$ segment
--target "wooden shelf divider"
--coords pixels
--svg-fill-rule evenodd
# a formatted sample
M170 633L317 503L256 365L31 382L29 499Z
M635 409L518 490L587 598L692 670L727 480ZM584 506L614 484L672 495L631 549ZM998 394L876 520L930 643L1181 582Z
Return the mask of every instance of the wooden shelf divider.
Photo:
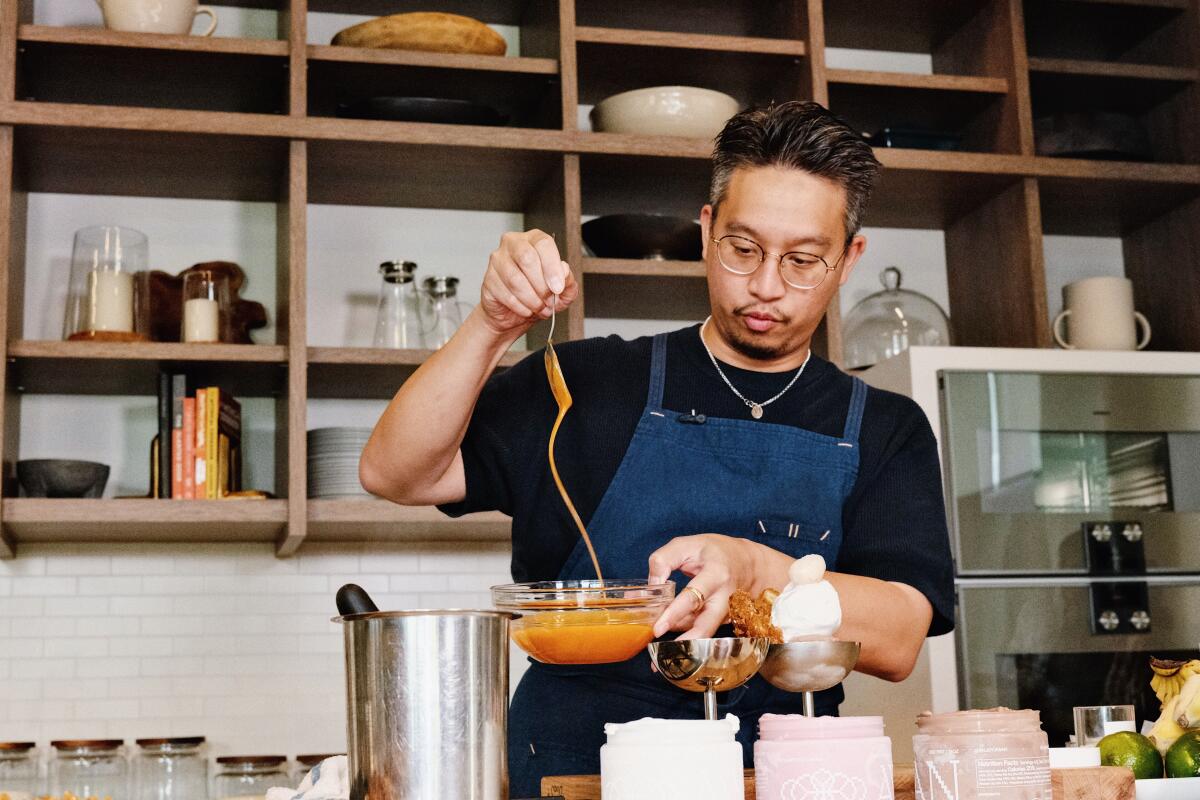
M1088 76L1102 78L1123 78L1184 83L1189 83L1200 80L1200 68L1147 64L1135 64L1118 62L1041 57L1030 56L1029 61L1030 72L1035 72L1066 75Z
M714 34L682 33L663 31L632 30L591 26L577 26L576 31L576 41L587 43L730 52L799 57L805 56L806 50L804 42L798 39L731 36Z
M703 261L689 261L642 259L618 259L590 257L584 259L583 266L585 274L618 276L691 277L705 277L706 271Z
M19 42L121 48L136 50L169 50L185 52L287 57L290 44L285 40L275 40L222 37L206 37L187 35L153 34L124 32L92 27L68 27L21 24L18 32Z
M0 506L9 535L18 542L83 541L102 542L201 542L272 541L289 525L285 500L190 500L5 498Z
M504 72L540 75L556 75L560 69L557 59L543 58L458 54L364 48L326 45L307 45L308 60L383 65Z
M826 69L828 83L896 88L975 92L989 94L1003 94L1009 91L1009 84L1005 78L967 75L929 74L841 69Z

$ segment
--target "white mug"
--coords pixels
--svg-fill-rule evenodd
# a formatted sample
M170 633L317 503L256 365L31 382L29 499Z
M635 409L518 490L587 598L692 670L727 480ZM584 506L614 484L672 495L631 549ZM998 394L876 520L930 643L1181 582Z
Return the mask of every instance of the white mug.
M197 0L96 0L102 11L106 28L113 30L150 33L189 34L196 16L205 13L211 18L211 23L201 36L211 36L217 27L217 16L211 8L197 5Z
M1092 277L1066 285L1063 290L1064 308L1053 320L1053 337L1060 347L1067 349L1110 350L1141 350L1148 345L1151 334L1150 324L1142 314L1134 310L1132 281L1122 277ZM1064 334L1062 328L1064 321L1068 325L1069 339ZM1137 325L1142 326L1142 334L1139 341Z

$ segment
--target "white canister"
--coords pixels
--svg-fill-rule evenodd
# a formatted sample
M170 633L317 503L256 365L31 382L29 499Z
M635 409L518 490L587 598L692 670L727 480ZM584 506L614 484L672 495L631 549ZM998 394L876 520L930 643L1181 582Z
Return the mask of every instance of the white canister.
M744 800L744 784L742 748L735 738L739 727L739 718L729 714L724 720L670 720L646 718L627 723L605 725L607 742L600 751L602 792L603 800L644 800L651 797L693 797L708 800Z

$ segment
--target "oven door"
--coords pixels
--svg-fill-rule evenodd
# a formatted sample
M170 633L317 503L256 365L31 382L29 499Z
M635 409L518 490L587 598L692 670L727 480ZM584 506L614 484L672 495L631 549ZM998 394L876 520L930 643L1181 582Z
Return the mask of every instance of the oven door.
M960 702L964 708L1030 708L1039 710L1052 747L1062 745L1073 731L1072 710L1074 706L1131 703L1137 707L1138 721L1158 719L1160 707L1150 686L1150 655L1162 658L1195 658L1200 637L1200 577L1172 577L1096 580L1071 578L1009 579L962 579L958 587L957 649L959 661Z
M947 487L958 568L961 575L1083 573L1095 570L1087 561L1086 535L1092 530L1128 536L1142 560L1136 571L1200 573L1200 389L1200 377L947 372L942 375Z

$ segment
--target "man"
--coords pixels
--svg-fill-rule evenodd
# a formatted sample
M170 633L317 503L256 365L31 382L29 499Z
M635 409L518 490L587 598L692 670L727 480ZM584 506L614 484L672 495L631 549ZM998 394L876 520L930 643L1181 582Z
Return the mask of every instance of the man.
M712 317L703 325L629 342L613 337L565 343L556 348L575 402L555 443L559 470L593 539L605 577L662 580L680 572L690 579L656 624L655 635L711 636L726 619L731 593L784 587L792 560L814 551L824 556L844 614L837 638L863 642L858 670L897 682L909 675L925 637L952 629L952 573L935 440L921 411L907 398L871 389L810 352L810 342L828 304L866 247L859 225L879 166L868 146L847 126L816 103L791 102L736 114L717 138L710 201L700 213ZM454 338L404 384L379 422L361 459L361 482L372 492L404 504L439 504L450 515L495 508L513 516L513 572L515 581L596 577L549 473L545 449L556 410L540 355L488 380L502 355L533 323L571 306L579 287L550 236L534 231L505 235L491 256L479 303ZM654 676L644 655L623 664L582 667L532 665L516 690L510 718L509 753L513 796L536 795L542 775L597 772L604 724L645 717L698 717L700 701ZM747 765L762 712L799 713L802 700L756 680L722 696L722 711L739 715ZM841 688L818 695L818 713L836 714Z

